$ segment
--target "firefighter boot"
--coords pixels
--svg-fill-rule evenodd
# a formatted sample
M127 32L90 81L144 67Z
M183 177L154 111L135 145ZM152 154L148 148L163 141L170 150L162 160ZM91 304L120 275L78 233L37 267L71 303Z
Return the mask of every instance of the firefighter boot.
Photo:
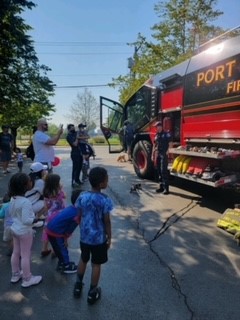
M162 193L162 194L167 195L169 194L169 187L168 186L166 187L165 188Z
M156 193L163 193L165 190L162 184L160 184L160 186L157 190L156 188Z

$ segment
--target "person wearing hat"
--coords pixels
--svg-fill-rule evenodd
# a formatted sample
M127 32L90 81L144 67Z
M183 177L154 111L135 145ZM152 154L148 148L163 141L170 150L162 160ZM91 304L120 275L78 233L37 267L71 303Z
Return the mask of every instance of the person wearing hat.
M6 174L10 172L10 171L8 168L8 166L12 156L13 146L13 138L12 134L9 133L9 126L5 125L2 125L2 131L0 134L0 158L2 163L3 169L3 173Z
M60 127L56 135L52 138L48 135L46 133L48 130L48 124L46 118L42 118L38 120L37 125L37 129L33 136L33 146L35 154L34 162L40 162L43 164L48 166L48 172L51 173L52 171L52 162L54 161L55 153L53 146L56 145L60 138L63 132L63 129L62 124Z
M76 187L80 185L81 183L80 179L80 175L82 168L83 158L79 145L79 141L77 137L77 132L76 132L74 124L68 124L67 128L68 132L66 139L68 143L71 147L72 170L72 187Z
M32 188L25 193L25 197L32 203L32 207L35 214L36 219L44 219L47 212L44 201L43 196L43 191L45 182L44 181L45 177L47 173L48 166L43 164L39 162L34 162L30 167L30 173L29 175L31 179L32 187ZM32 226L35 227L39 227L43 226L44 222L42 221L38 221Z
M162 121L158 121L154 126L158 129L157 130L154 140L154 145L152 151L152 161L156 162L156 167L157 167L160 184L159 188L155 190L157 193L161 193L166 195L169 194L169 183L168 162L168 150L171 143L171 134L163 129Z

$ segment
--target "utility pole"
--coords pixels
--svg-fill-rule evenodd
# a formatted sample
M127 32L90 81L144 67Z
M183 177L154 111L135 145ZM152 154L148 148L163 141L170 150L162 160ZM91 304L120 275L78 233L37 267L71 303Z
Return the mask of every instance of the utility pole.
M141 46L141 44L137 47L135 44L134 48L134 52L133 57L128 58L128 67L130 70L130 75L134 80L136 75L135 73L134 68L136 62L138 58L138 54L137 53Z
M128 67L130 70L130 75L134 80L136 76L135 70L134 72L134 67L138 58L138 51L139 51L141 47L144 42L145 38L140 38L141 41L133 43L130 45L134 45L134 50L133 57L128 58ZM140 34L137 36L140 37Z

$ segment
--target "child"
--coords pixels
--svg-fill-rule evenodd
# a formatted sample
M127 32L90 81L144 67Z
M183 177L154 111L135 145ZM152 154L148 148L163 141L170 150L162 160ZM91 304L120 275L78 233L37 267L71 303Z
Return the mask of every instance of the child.
M8 249L9 249L7 255L10 256L12 255L13 247L13 239L11 230L10 226L11 227L13 221L11 216L9 212L10 198L8 194L7 192L3 198L3 204L1 208L0 209L0 218L3 218L4 220L3 240L3 241L7 243Z
M19 172L22 172L23 164L23 154L20 148L17 147L16 149L16 153L17 163L19 170Z
M93 149L90 144L88 144L89 135L85 129L83 129L87 126L82 123L78 125L79 130L77 134L77 138L79 142L79 146L83 157L82 172L82 180L83 182L87 180L88 176L88 172L90 167L90 158L92 155L95 159L95 153Z
M13 235L13 253L11 259L12 275L11 279L11 283L17 283L22 277L22 282L21 286L25 288L35 285L39 284L42 280L42 276L32 276L30 269L31 250L33 239L33 232L32 225L34 221L35 217L32 207L31 202L24 196L26 191L31 187L30 177L24 173L15 173L11 178L9 184L9 194L12 198L9 207L9 211L12 218L13 222L11 226L11 230Z
M91 278L91 283L87 300L89 304L93 304L100 298L101 290L98 286L99 278L100 280L101 264L107 263L108 257L107 253L111 243L111 225L110 214L113 209L113 204L110 198L101 192L101 189L107 188L108 182L108 175L106 170L101 167L96 167L91 169L89 175L89 181L93 190L81 193L76 202L76 207L81 210L80 237L81 256L77 272L77 281L76 281L73 293L75 297L80 297L83 279L88 262L91 256L92 269Z
M46 230L48 237L49 242L50 242L55 253L58 258L58 263L57 270L66 273L73 273L77 271L77 267L74 262L70 262L69 257L67 246L67 240L71 235L77 226L80 222L80 216L79 211L74 205L81 191L79 189L72 192L71 201L72 205L67 207L64 209L50 221L48 223Z
M37 219L41 219L46 217L45 216L47 212L44 201L43 197L44 181L47 171L48 166L43 164L39 162L34 162L30 167L30 171L31 171L29 175L31 179L32 184L32 188L26 192L25 196L29 199L32 204L33 210ZM44 223L43 221L39 221L33 226L36 227L42 227Z
M43 192L44 199L46 208L47 208L47 216L45 222L45 228L50 220L58 214L61 210L65 208L65 201L66 197L64 192L63 192L61 183L60 182L61 177L57 174L48 174L45 180L45 184ZM43 258L51 253L51 251L48 247L48 237L46 231L46 227L45 229L44 227L42 236L43 244L41 255Z

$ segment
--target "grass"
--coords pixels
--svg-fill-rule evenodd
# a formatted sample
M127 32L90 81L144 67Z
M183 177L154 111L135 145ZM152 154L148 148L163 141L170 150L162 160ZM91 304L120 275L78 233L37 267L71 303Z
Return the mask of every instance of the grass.
M95 136L97 137L90 138L88 142L92 145L107 145L107 142L104 137L100 136ZM28 146L30 143L30 141L26 139L21 139L23 140L16 140L17 146L21 147ZM60 139L57 144L56 146L61 147L68 147L69 145L66 139ZM109 140L112 146L113 145L119 145L120 143L118 139L117 138L113 138Z

